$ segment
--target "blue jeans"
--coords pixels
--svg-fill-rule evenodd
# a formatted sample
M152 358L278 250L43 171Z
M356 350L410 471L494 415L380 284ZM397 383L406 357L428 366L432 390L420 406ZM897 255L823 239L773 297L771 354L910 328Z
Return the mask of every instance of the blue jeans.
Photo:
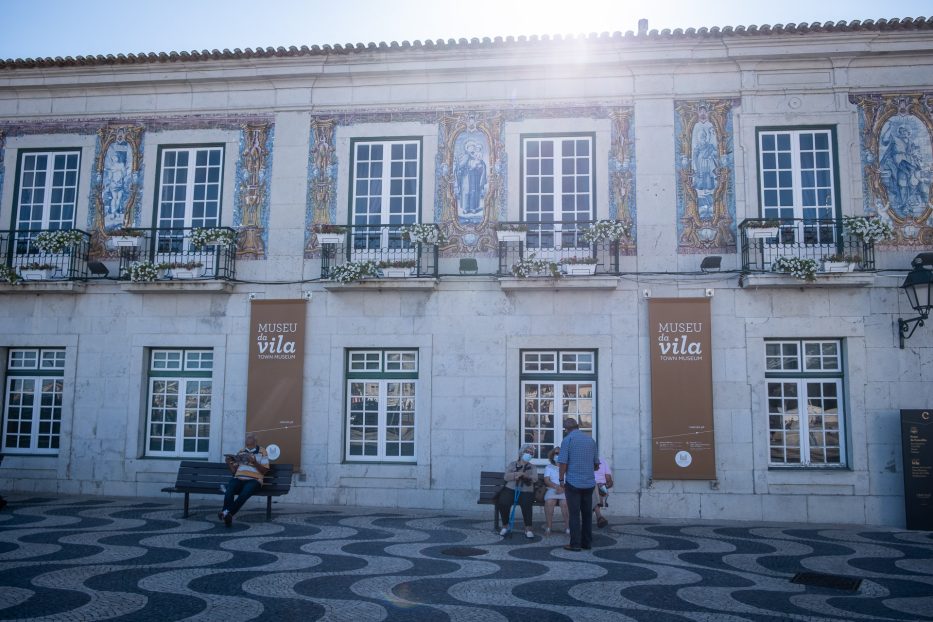
M244 480L234 477L227 483L225 493L223 509L228 511L231 515L235 515L249 497L261 488L262 482L254 479Z
M569 512L570 546L575 547L590 548L592 544L592 497L595 487L587 488L577 488L569 484L565 484L565 494Z

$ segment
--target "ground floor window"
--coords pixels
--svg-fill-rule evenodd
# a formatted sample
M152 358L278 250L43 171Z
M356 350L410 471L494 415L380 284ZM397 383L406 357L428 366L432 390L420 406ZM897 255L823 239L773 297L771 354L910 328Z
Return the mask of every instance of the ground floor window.
M521 392L522 396L521 433L522 442L533 445L535 449L534 458L546 461L548 452L562 441L562 424L565 416L577 419L581 431L596 436L595 413L597 380L596 375L596 350L523 350L521 354Z
M842 342L838 340L775 340L766 342L766 377L768 401L769 441L769 460L771 465L819 467L824 466L845 466L845 448L843 394L843 371Z
M207 457L209 453L209 442L212 408L212 390L213 354L212 350L152 349L149 358L149 385L147 405L147 424L146 455L164 457Z
M48 348L16 348L9 351L7 360L4 416L3 451L10 454L21 453L58 454L60 444L65 350Z
M345 457L349 461L370 461L415 462L415 430L418 383L418 350L387 350L367 349L347 351L347 405Z

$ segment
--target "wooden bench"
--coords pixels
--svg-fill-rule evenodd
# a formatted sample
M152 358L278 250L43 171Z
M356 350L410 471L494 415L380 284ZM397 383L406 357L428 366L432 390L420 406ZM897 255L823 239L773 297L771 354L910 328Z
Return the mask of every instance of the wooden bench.
M500 527L498 510L495 508L496 502L494 498L495 493L504 482L504 472L498 472L482 471L480 474L480 495L477 504L482 504L493 505L495 530L499 531ZM539 473L535 488L541 487L545 487L543 473ZM537 502L536 497L533 501L532 506L544 507L544 501ZM508 490L508 494L514 495L514 492Z
M162 492L177 492L184 493L184 519L189 516L189 494L224 495L224 487L233 475L225 462L181 461L174 486L163 488ZM252 496L263 496L267 497L266 518L271 520L272 497L286 495L290 490L293 468L292 464L272 464L264 477L264 485Z

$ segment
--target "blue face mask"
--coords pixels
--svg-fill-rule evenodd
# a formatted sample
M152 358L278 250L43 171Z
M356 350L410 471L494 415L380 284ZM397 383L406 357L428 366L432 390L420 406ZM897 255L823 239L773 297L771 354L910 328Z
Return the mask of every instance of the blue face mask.
M521 455L521 459L526 462L530 462L531 461L533 457L531 454L525 453Z

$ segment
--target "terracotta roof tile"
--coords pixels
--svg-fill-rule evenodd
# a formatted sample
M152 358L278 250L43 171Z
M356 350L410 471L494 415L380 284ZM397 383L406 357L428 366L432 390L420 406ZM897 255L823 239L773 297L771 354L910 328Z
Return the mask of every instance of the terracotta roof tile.
M633 42L682 40L817 33L841 33L866 31L933 30L933 17L902 18L814 23L711 27L653 30L638 34L632 31L569 36L554 35L483 38L390 42L323 45L234 49L172 52L114 54L0 60L0 69L121 65L263 58L289 58L351 53L375 50L440 49L521 47L547 44L554 42L585 40L599 42L624 40Z

